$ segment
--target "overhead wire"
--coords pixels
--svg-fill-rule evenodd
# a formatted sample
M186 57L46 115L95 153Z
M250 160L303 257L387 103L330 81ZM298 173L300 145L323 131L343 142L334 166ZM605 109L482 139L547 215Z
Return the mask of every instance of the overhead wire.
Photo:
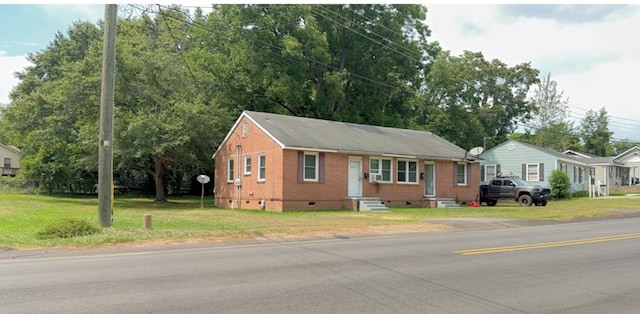
M383 41L377 40L353 28L341 23L317 10L310 9L312 12L374 43L410 59L413 61L419 61L416 58L403 53L392 47L388 43L398 44L391 40L381 35L371 31L370 33L381 38ZM349 76L371 83L396 90L401 87L392 85L354 73L349 72ZM191 22L186 22L193 26L208 31L207 26L196 22L192 19L190 15L170 7L157 4L158 8L163 8L167 10L173 10L187 16ZM306 56L302 54L295 55L300 58L317 64L329 69L340 71L341 69L337 67ZM257 39L258 42L271 48L276 48L279 52L285 48L266 41ZM161 14L166 23L166 17L176 19L174 16L164 14L160 9L156 12L150 12L146 9L141 9L148 13ZM614 126L631 128L637 125L619 122L615 122ZM609 117L628 121L640 124L640 121L635 120L609 116ZM521 123L516 124L531 129L538 129L537 127ZM278 55L283 56L292 60L297 60L288 54L283 55L278 52ZM338 14L318 6L324 12L329 12L334 15ZM612 141L624 141L630 139L618 139L611 137ZM569 114L587 115L569 110ZM579 134L568 133L562 135L568 135L580 137ZM584 111L589 111L589 110L574 106L569 106ZM371 19L363 15L359 15L371 22ZM183 54L180 55L186 63ZM345 18L338 15L342 19L349 21ZM277 52L269 50L270 53L277 53ZM130 5L139 9L137 5ZM640 142L635 140L629 140L633 142ZM415 91L407 91L415 94ZM192 74L190 67L189 70ZM360 24L358 27L362 27Z
M410 56L390 46L390 44L394 44L399 47L406 51L413 53L413 51L409 51L405 46L401 45L390 39L371 30L365 30L365 31L378 37L383 41L374 39L351 27L345 24L339 22L316 10L311 9L311 11L328 20L358 35L372 42L392 51L405 57L415 62L422 62L421 58L417 58L414 56ZM318 8L325 12L328 12L350 23L353 22L345 17L338 14L319 5ZM363 26L356 23L357 27L363 28Z
M189 73L196 86L199 86L198 81L193 73L189 64L185 58L179 43L177 39L174 35L169 23L165 15L162 15L163 18L170 35L174 41L175 44L179 54ZM160 7L159 3L157 7Z
M374 84L389 88L396 89L396 91L401 86L396 86L360 75L349 71L349 75ZM303 59L310 61L330 69L340 71L341 69L335 66L330 65L320 61L301 54L297 55L297 56ZM285 48L263 40L257 39L255 40L259 42L272 48L278 49L280 51ZM191 24L194 26L208 31L209 30L206 26L196 23L192 20ZM291 55L284 55L285 57L290 59L295 60ZM157 6L162 7L171 10L172 8L160 5ZM155 14L164 14L161 12L155 12ZM169 18L175 18L170 15L168 15Z

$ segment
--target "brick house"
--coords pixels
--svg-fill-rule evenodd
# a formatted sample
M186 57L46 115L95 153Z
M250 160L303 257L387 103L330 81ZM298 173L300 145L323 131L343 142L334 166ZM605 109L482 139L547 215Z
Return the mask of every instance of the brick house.
M357 210L362 199L374 199L387 206L435 207L439 199L448 198L458 203L467 203L476 199L479 183L479 162L465 150L429 132L331 121L259 112L243 111L213 156L215 167L215 202L218 207L254 209L262 209L270 211L294 211L336 209L348 209Z
M20 150L13 146L5 145L0 143L0 162L2 162L0 165L0 175L5 176L16 176L20 168Z

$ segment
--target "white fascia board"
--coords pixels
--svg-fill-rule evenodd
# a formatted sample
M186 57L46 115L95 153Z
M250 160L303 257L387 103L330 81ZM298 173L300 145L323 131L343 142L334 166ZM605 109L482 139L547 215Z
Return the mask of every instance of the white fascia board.
M218 148L223 147L226 143L239 125L242 120L243 117L245 117L249 120L255 125L270 138L275 142L282 148L284 148L284 145L276 138L270 133L265 130L263 126L258 123L247 114L244 110L241 115L238 118ZM212 156L212 159L216 159L215 158L219 150L216 150Z
M418 159L418 157L414 155L409 155L391 154L387 154L383 153L382 156L385 157L393 157L407 159Z
M312 148L304 147L296 147L290 146L288 147L282 147L283 149L290 150L303 151L318 152L322 152L337 153L340 151L329 149Z

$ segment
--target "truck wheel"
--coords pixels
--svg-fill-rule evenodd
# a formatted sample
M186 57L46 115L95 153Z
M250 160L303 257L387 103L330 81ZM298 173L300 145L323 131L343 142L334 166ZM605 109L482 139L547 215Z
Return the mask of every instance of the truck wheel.
M544 200L540 202L540 206L546 206L547 204L547 200Z
M498 203L497 202L496 200L489 200L491 201L486 201L487 205L490 206L494 206Z
M518 203L522 206L531 206L532 204L532 198L530 195L524 194L518 198Z

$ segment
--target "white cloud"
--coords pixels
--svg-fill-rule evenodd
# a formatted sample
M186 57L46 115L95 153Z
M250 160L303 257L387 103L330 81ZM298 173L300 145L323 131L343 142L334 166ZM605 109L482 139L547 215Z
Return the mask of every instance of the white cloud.
M19 81L14 77L13 73L24 70L23 69L28 66L32 64L26 60L26 56L17 56L9 57L0 52L0 104L9 104L9 94L13 88L17 85Z
M512 66L520 63L531 62L532 67L539 69L541 77L551 72L551 79L557 81L558 87L569 99L569 105L581 108L595 110L605 107L611 117L610 126L615 138L627 138L640 141L640 128L631 126L635 120L635 124L640 125L640 106L635 105L636 94L635 77L640 71L640 42L634 39L631 30L640 29L640 6L632 6L622 14L611 14L600 20L592 22L570 23L562 22L555 19L544 19L529 17L504 16L496 5L427 5L428 9L427 24L432 31L432 40L438 41L444 50L449 50L456 56L466 50L482 52L486 59L498 59Z

